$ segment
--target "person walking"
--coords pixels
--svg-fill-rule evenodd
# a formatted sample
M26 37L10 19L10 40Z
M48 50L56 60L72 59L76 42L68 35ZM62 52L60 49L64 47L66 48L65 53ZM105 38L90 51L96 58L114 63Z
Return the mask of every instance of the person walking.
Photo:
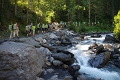
M29 35L29 25L27 25L25 29L26 30L27 38Z
M29 34L32 35L32 30L33 24L32 22L29 26Z
M40 30L40 23L38 23L37 26L37 31L39 34Z
M48 24L45 24L45 32L48 32Z
M10 39L13 38L13 24L11 24L9 25L10 37L9 36Z
M16 35L19 39L19 28L17 22L13 25L13 36L15 39Z
M45 24L42 24L42 33L46 32L45 31Z
M35 32L36 26L32 26L32 36L35 37Z

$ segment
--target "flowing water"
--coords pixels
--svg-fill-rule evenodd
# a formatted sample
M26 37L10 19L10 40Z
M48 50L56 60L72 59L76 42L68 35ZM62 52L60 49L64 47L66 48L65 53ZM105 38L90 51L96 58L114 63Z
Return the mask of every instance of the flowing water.
M90 76L88 77L101 78L103 80L120 80L120 68L116 68L118 67L107 65L109 66L100 69L92 67L88 65L88 61L90 58L91 54L88 54L88 47L95 42L99 43L100 44L104 44L102 43L105 38L105 34L104 36L103 34L101 38L92 38L89 36L86 37L90 39L89 40L81 41L80 40L79 44L75 46L68 50L73 53L78 62L77 64L79 64L81 66L80 73L84 73L88 75ZM93 54L92 56L94 56Z

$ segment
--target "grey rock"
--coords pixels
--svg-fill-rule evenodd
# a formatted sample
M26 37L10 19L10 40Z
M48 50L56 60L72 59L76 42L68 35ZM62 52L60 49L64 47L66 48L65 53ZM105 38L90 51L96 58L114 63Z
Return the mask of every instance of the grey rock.
M37 51L36 48L33 46L28 44L22 43L9 42L5 42L1 45L0 46L0 80L34 80L36 79L36 75L37 76L42 72L42 68L44 65L44 56L45 58L44 52L43 54L40 50L39 52L39 48Z

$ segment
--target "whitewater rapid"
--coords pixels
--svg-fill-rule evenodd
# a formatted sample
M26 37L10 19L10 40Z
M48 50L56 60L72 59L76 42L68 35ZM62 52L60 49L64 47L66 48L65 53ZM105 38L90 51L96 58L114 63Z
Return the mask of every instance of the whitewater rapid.
M88 47L95 42L102 44L103 41L105 37L105 35L101 35L103 36L100 38L90 38L90 36L86 36L90 39L88 40L82 41L78 44L77 45L72 47L72 48L69 49L69 51L73 53L78 62L77 65L78 63L81 67L79 71L81 72L79 73L84 73L89 75L90 76L94 78L101 78L103 80L120 80L120 73L115 71L109 71L105 69L100 69L92 67L88 65L88 60L89 60L91 55L87 53Z

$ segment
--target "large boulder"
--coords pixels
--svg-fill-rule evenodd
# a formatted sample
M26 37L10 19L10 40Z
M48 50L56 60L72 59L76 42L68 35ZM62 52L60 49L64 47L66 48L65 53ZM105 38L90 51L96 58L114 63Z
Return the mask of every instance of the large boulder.
M106 52L98 54L97 56L93 58L88 61L91 66L94 67L100 68L106 65L108 62L110 58L110 53L111 52L107 51Z
M62 37L64 38L60 38L61 44L67 46L68 45L72 45L72 43L68 37Z
M18 40L14 41L15 39L12 40L12 42L22 42L26 44L29 44L35 46L39 46L40 47L39 43L40 44L39 42L35 41L35 39L28 37L30 38L21 38L17 41Z
M104 47L105 46L101 45L97 47L95 51L97 55L98 54L100 53L103 52L104 48Z
M71 65L68 69L68 71L73 78L73 80L78 80L76 79L79 74L79 72L78 72L80 69L80 65Z
M114 43L118 42L115 37L114 37L110 35L106 35L104 42L110 43Z
M43 54L41 50L40 52L38 47L38 50L34 47L32 45L21 43L9 42L5 42L1 44L0 47L0 80L34 80L37 78L35 77L40 75L42 71L42 67L44 66L45 54Z
M43 37L39 37L37 38L34 39L42 44L45 44L47 42L46 39L41 38Z
M59 53L52 54L52 56L54 59L59 60L68 65L72 65L70 64L74 63L74 55L71 53L67 51L58 50L57 52Z
M63 64L63 62L58 60L55 60L52 62L54 66L59 66Z

